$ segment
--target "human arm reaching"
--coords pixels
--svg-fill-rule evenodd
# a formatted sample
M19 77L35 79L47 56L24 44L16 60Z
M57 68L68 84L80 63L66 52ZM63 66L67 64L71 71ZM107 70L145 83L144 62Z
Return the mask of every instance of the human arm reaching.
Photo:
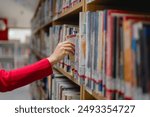
M47 76L52 74L53 73L52 68L52 66L58 62L62 59L67 55L70 54L74 54L75 49L74 44L71 43L66 41L66 42L59 43L56 48L52 55L51 55L47 58L41 60L33 64L26 66L25 67L14 70L8 71L4 70L0 70L0 92L5 92L13 90L20 87L24 86L33 82L37 80L39 80Z

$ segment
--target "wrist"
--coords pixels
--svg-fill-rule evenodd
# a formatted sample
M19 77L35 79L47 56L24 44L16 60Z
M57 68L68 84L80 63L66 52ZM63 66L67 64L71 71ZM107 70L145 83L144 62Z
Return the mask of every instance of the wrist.
M50 62L52 66L57 63L56 60L53 56L51 56L47 58L49 62Z

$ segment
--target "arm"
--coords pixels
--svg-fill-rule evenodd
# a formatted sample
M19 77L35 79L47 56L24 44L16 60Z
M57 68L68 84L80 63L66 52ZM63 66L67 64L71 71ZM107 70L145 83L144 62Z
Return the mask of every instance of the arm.
M39 80L47 76L52 74L52 66L59 61L65 57L63 56L65 56L72 53L73 55L74 53L74 45L72 43L68 42L62 42L64 43L59 43L52 55L46 59L44 59L34 64L30 65L27 66L22 68L10 71L0 70L0 92L4 92L13 90L17 88L21 87L33 82L34 81Z
M10 91L19 87L21 87L33 82L34 81L39 80L47 76L52 74L53 73L52 70L52 66L50 62L49 63L48 59L44 59L34 64L32 64L22 68L10 71L9 72L4 70L0 70L0 92L3 92Z

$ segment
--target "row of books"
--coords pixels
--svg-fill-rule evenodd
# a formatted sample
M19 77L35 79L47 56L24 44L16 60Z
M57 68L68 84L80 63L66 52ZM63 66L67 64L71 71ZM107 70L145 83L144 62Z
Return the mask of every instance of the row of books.
M4 69L9 70L13 69L15 67L14 63L15 51L15 44L12 42L6 42L0 41L0 69Z
M10 41L4 41L6 42L2 41L0 43L0 59L1 67L2 69L6 69L9 70L18 68L22 67L27 64L29 53L29 49L27 45L23 44L20 43L20 41L14 40Z
M149 15L143 15L129 12L125 11L113 10L103 10L105 11L90 12L80 13L80 27L85 27L84 32L80 31L81 41L82 39L81 45L85 45L83 44L86 43L85 53L81 54L86 56L79 57L81 64L79 62L79 71L81 66L86 69L80 74L85 76L85 85L89 88L98 92L100 92L108 99L150 99L149 86L149 81L147 78L150 76L148 72L150 69L150 65L148 60L149 58L149 49L148 45L149 41L149 25L150 19ZM79 52L85 52L82 50L83 46ZM145 47L145 50L142 48ZM80 40L79 43L80 46Z
M16 68L20 68L28 64L28 62L30 51L29 46L26 44L19 43L16 48L15 51L15 57L14 61L15 59L15 64Z
M53 2L55 1L51 0L45 0L45 2L44 0L38 9L37 13L33 20L32 21L32 28L33 30L36 29L42 25L47 23L48 22L52 20L53 14Z
M52 95L52 100L79 100L80 98L80 90L79 86L76 85L72 83L69 79L65 78L65 76L61 76L56 74L53 76L52 85L52 93L51 97Z
M149 43L149 36L150 32L149 25L150 20L149 15L145 15L134 12L123 11L117 10L102 10L104 11L90 12L81 12L80 15L79 34L67 33L69 34L64 33L64 26L55 26L50 28L49 32L45 32L44 36L45 42L42 41L42 47L43 53L52 53L58 42L64 41L67 39L72 41L76 46L75 53L75 57L67 56L58 65L63 68L68 72L72 72L74 76L80 83L85 84L86 87L91 90L95 90L96 92L101 94L108 99L150 99L150 92L149 88L150 86L149 82L150 72L149 74L150 66L149 57L150 50L148 45ZM56 8L57 14L61 13L62 6L63 2L59 0L55 2L59 5ZM38 44L40 48L41 44L39 40Z
M33 20L32 21L32 30L36 30L37 29L45 24L46 24L51 21L52 21L54 17L56 17L61 13L65 12L67 9L72 7L77 4L81 2L81 0L46 0L44 1L43 1L40 7L39 7L37 12Z
M79 36L71 37L75 39L74 42L76 46L74 63L73 68L75 69L66 69L65 65L70 68L71 64L71 58L67 58L67 62L64 61L62 62L63 66L59 65L69 72L72 71L74 76L80 83L85 84L87 89L94 90L98 93L101 93L107 99L150 99L150 92L149 88L150 86L149 82L150 72L149 74L150 66L150 61L149 63L150 55L150 51L149 47L150 41L149 42L150 36L150 16L126 11L112 10L103 10L105 11L89 12L80 12L80 26Z
M14 55L14 46L4 44L0 44L0 56L11 57L15 56Z
M14 63L13 59L9 60L5 60L5 61L0 59L0 69L10 70L14 68Z
M30 48L34 50L35 50L40 53L41 49L41 40L39 35L32 35L31 39L32 37L30 44L31 42Z
M58 43L66 40L66 36L69 35L73 34L71 35L73 35L78 33L79 31L79 30L78 26L65 24L63 25L57 25L49 28L48 32L43 32L42 35L42 39L39 39L41 38L37 35L32 37L31 46L31 48L35 50L45 56L48 56L53 53L54 50Z
M57 26L50 27L48 32L44 32L43 36L44 35L43 47L45 47L45 49L42 49L45 51L43 52L44 54L49 56L51 53L52 55L52 53L54 50L56 46L60 40L59 34L60 34L62 30L62 26L60 25L55 25Z
M75 5L81 2L81 0L56 0L56 5L55 14L59 14L64 12L69 8L71 8Z
M45 42L47 45L46 44L47 50L51 50L49 51L48 51L47 55L52 54L52 53L59 42L65 41L66 37L66 35L75 34L78 30L78 26L63 24L65 25L58 25L51 27L50 26L48 37L49 41L49 43L47 43L48 41L47 39Z

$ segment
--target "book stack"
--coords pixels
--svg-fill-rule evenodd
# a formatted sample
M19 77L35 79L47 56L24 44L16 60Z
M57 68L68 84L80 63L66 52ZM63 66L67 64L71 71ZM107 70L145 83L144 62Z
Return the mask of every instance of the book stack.
M53 5L54 7L53 2L55 1L51 0L46 0L43 2L42 3L38 9L37 14L36 13L35 17L32 21L32 30L36 30L36 29L52 20L53 16Z
M52 81L52 100L79 100L80 98L80 92L79 87L74 84L64 76L63 75L60 79L60 77L55 77L55 75Z
M150 69L150 62L148 61L150 58L149 54L150 50L148 44L150 43L149 38L150 40L150 17L147 15L143 15L129 12L125 11L113 10L103 10L105 11L89 12L80 12L80 25L79 42L78 40L79 47L75 48L80 52L75 55L79 58L78 63L79 67L77 67L78 74L78 78L85 77L85 86L89 89L94 90L101 93L108 99L150 99L149 86L150 88L148 77L150 77L149 71Z

